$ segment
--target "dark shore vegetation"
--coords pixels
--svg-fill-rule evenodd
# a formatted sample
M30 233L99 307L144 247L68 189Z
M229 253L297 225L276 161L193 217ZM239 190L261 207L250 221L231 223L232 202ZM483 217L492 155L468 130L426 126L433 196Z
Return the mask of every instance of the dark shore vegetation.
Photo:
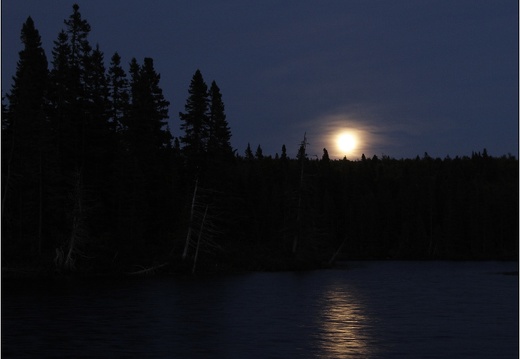
M288 158L284 144L277 155L264 155L260 145L255 149L233 150L230 144L231 135L220 90L215 81L208 87L198 69L189 85L184 113L179 114L182 133L172 135L167 125L169 103L163 96L158 73L151 58L130 61L128 73L123 67L118 53L113 54L107 69L99 46L92 48L88 40L90 26L75 6L54 44L50 66L32 19L28 18L21 30L22 49L12 87L2 106L2 276L45 276L58 274L101 275L213 272L302 269L332 266L337 259L376 259L518 260L519 173L518 159L511 155L492 157L484 150L468 156L439 159L425 155L407 160L363 155L361 160L330 160L325 148L321 158L311 159L306 154L307 139L303 136L296 158Z

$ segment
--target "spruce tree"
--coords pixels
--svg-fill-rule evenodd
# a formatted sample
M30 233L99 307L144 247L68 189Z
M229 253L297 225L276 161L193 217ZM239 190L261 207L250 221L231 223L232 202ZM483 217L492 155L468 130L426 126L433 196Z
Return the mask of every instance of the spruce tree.
M58 249L63 250L72 243L71 229L75 223L81 222L89 232L89 236L97 235L106 230L111 217L108 212L110 175L113 164L115 145L114 131L110 126L109 118L108 85L103 53L98 46L93 50L89 44L88 37L91 29L87 21L83 19L79 11L79 6L75 3L72 14L64 23L66 28L59 33L53 51L53 68L50 75L49 112L52 130L55 134L55 149L59 162L58 178L59 190L55 197L54 222L61 226L61 234L56 236ZM78 212L73 210L80 204L83 210ZM80 190L85 196L74 196ZM87 207L82 205L80 201L86 201Z
M260 144L259 144L256 150L255 155L256 159L261 160L263 159L263 152L261 147Z
M131 62L130 68L131 78L131 103L129 112L128 131L130 135L132 150L138 155L142 155L153 156L160 149L164 149L171 145L172 136L166 128L168 116L168 109L169 103L164 97L161 89L159 85L160 79L160 75L155 72L152 58L145 58L142 66L138 65L135 57Z
M231 137L231 133L224 110L225 109L220 90L215 81L213 81L209 91L210 104L209 125L209 136L207 148L207 152L217 161L225 158L230 159L232 156L232 150L230 142Z
M254 158L254 156L250 146L250 144L249 142L245 151L245 158L248 160L253 160Z
M122 132L123 126L124 118L128 110L129 103L128 82L125 72L121 65L121 58L117 52L112 56L108 74L109 102L110 107L109 112L110 121L117 132Z
M117 145L114 125L109 121L110 113L109 90L103 54L97 45L86 64L84 76L84 96L82 104L85 127L83 131L84 142L83 167L83 181L88 189L85 196L85 200L89 201L90 205L96 207L95 211L91 211L87 223L91 230L91 236L100 235L110 227L111 215L109 209L112 195L111 182Z
M116 146L111 187L113 201L111 210L113 223L113 231L115 239L126 223L125 221L123 208L125 204L125 199L127 195L128 164L127 153L128 146L125 142L126 123L129 110L129 84L125 70L121 67L121 58L117 52L112 56L108 73L109 113L108 117L113 130L115 130Z
M72 116L70 114L75 98L72 89L74 87L71 74L69 61L70 53L70 48L67 35L65 31L61 31L58 35L57 39L54 43L54 47L52 51L53 58L49 84L50 118L52 128L55 135L55 150L58 156L60 163L60 168L68 167L68 157L72 152L73 143L70 137L73 131L72 122L68 119Z
M63 20L66 27L66 31L68 35L70 52L69 59L69 75L72 81L72 85L69 90L74 96L71 116L68 120L72 122L75 140L74 152L75 156L74 171L78 169L81 171L84 164L88 143L88 139L85 133L88 127L88 117L86 108L91 100L88 93L89 83L89 72L91 65L91 47L88 40L88 36L91 30L89 23L84 19L79 11L79 5L73 4L73 11L68 20Z
M57 135L57 144L60 160L62 175L71 179L76 170L81 170L84 164L84 158L87 148L86 137L84 132L88 126L88 118L85 106L92 100L88 96L89 83L87 74L91 66L91 48L88 41L90 26L86 20L82 19L78 5L74 4L73 11L68 20L63 20L67 28L59 33L58 38L54 43L53 54L53 67L50 78L50 99L52 107L52 120L54 129Z
M34 239L29 248L41 250L43 230L43 203L45 180L45 164L49 151L48 143L49 134L45 110L48 75L48 65L46 56L41 44L41 38L30 16L23 25L21 32L21 40L24 46L23 50L19 52L19 60L11 91L7 96L9 103L7 111L8 122L3 123L4 127L2 132L8 136L3 138L9 145L7 152L2 152L2 162L7 164L6 173L3 172L2 207L2 221L4 225L4 215L8 213L9 223L13 224L12 233L18 233L18 241L24 241L28 239Z
M92 53L88 66L85 70L84 81L84 97L82 105L86 119L85 138L86 136L86 163L89 167L94 164L99 165L99 161L104 160L99 156L111 156L113 152L112 143L107 142L115 130L109 121L110 110L108 80L104 63L104 57L98 46Z
M205 159L207 141L209 134L209 111L208 88L199 69L197 70L192 78L188 92L189 96L185 105L185 113L179 113L181 124L181 128L184 132L184 136L180 137L183 153L186 158L190 171L196 171L202 167Z
M327 162L331 161L330 160L330 158L328 152L326 148L323 148L323 150L322 161Z
M141 67L135 58L130 63L130 85L131 101L122 135L125 146L122 160L124 177L122 184L126 189L125 217L128 225L121 227L127 231L126 235L134 240L134 245L142 245L145 238L144 233L161 230L157 223L167 223L164 216L168 215L163 209L167 207L171 197L169 195L171 184L169 179L171 163L169 163L172 137L167 128L168 108L169 102L165 100L160 85L160 75L156 72L151 58L145 58Z
M297 159L301 162L303 163L304 160L307 159L306 146L307 148L308 143L306 138L306 134L305 132L303 140L300 144L297 155Z
M150 127L153 132L153 142L157 149L164 149L171 145L172 136L167 127L168 111L169 102L164 98L162 90L159 84L160 80L160 75L154 70L153 58L145 58L144 61L141 73L141 80L143 83L145 89L143 105L147 107L146 111L150 122Z
M79 6L75 3L73 6L73 12L70 16L69 19L64 21L67 28L67 32L69 36L71 53L69 58L71 67L78 72L73 75L81 76L80 68L84 67L85 62L90 52L91 48L88 41L88 36L90 32L91 28L88 22L83 19L79 11Z
M76 156L75 148L76 144L75 127L71 118L75 118L74 109L76 104L75 83L71 74L70 61L70 45L67 33L63 29L55 40L52 52L52 67L49 76L48 98L49 102L48 115L50 129L52 133L52 148L55 158L54 182L50 192L53 210L51 214L50 222L53 229L53 246L58 247L65 241L68 235L69 221L66 215L71 212L68 206L68 195L73 187L71 176L75 168Z
M287 153L286 151L286 147L284 143L282 146L281 157L279 158L283 161L287 161L288 159Z

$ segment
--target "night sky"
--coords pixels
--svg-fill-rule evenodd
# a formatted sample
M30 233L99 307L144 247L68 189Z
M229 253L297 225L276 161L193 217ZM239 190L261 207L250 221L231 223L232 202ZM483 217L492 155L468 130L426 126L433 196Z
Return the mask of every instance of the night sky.
M142 64L144 57L152 57L166 98L170 103L170 120L173 136L180 136L178 111L183 111L191 78L196 70L200 69L208 86L214 79L221 89L232 134L232 145L242 156L249 142L254 152L261 144L264 155L281 153L282 144L286 145L289 156L294 157L306 131L309 157L321 156L325 146L333 158L385 155L396 158L413 158L426 152L432 157L461 156L485 149L493 156L518 153L518 2L514 0L485 1L475 0L407 1L338 0L258 1L232 0L227 1L119 0L89 0L78 3L83 17L92 27L89 40L94 47L97 42L104 53L107 69L113 52L119 52L126 69L133 56ZM23 22L31 15L40 33L50 66L53 43L72 11L73 1L3 0L1 9L2 95L9 91L22 45L19 38ZM342 131L349 131L357 140L357 148L347 153L337 148L335 140Z

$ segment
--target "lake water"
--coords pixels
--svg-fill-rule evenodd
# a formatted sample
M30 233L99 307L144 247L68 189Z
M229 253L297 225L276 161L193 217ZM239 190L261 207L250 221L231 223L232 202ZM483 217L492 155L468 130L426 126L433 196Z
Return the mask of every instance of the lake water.
M137 278L118 280L2 281L2 358L285 358L518 358L518 276L502 274L518 270L518 262L350 262L346 268L303 272L253 273L196 278Z

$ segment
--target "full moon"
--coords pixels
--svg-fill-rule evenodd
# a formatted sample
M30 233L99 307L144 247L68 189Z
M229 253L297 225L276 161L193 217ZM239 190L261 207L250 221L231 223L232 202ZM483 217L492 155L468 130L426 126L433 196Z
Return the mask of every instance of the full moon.
M349 133L341 133L337 138L337 146L340 151L344 154L347 154L351 152L356 148L357 144L357 140L355 136L353 134Z

